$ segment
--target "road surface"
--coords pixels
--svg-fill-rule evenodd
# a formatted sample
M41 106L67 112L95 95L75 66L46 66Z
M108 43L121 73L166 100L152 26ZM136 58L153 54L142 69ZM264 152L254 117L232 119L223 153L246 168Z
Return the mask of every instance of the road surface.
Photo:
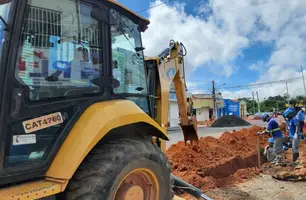
M245 126L243 127L239 127L221 128L201 127L198 128L198 133L199 137L203 137L210 136L218 138L226 131L230 132L234 130L239 130L244 128L248 128L250 126ZM178 130L168 131L168 134L170 141L167 141L167 148L172 144L174 144L178 142L179 141L183 141L183 134L181 130L179 128Z
M199 137L203 137L210 136L217 138L218 138L226 131L230 132L234 130L240 130L244 128L248 128L251 126L245 126L243 127L235 127L221 128L203 127L199 127L198 129L198 133ZM179 141L183 141L183 134L180 128L179 129L170 131L168 131L168 136L169 134L170 141L167 141L167 146L166 144L167 149L171 144L174 144L178 142ZM261 120L246 120L253 125L262 126L264 127L268 124L266 123L265 123Z

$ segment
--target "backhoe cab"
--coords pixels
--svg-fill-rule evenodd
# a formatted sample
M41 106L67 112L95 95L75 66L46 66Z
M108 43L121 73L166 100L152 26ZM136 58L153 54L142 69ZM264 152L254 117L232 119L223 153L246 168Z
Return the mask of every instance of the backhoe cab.
M154 71L158 73L154 78L160 82L153 86L144 60L141 33L147 29L149 21L136 14L114 1L108 0L103 1L99 0L0 0L0 7L0 95L0 200L47 199L65 199L69 200L86 199L120 200L124 199L143 200L167 200L172 198L172 183L185 184L171 175L171 168L165 155L158 144L152 143L152 137L160 141L168 140L166 123L167 113L161 110L168 110L169 88L168 82L173 79L175 84L182 82L182 77L175 75L182 63L181 59L173 59L181 46L174 42L169 55L171 67L159 58ZM182 127L191 126L185 97L180 99L184 109L180 110ZM181 88L177 92L182 98L185 94L185 89ZM198 137L184 135L187 139L194 140ZM166 65L167 71L159 71ZM157 91L153 94L151 88Z

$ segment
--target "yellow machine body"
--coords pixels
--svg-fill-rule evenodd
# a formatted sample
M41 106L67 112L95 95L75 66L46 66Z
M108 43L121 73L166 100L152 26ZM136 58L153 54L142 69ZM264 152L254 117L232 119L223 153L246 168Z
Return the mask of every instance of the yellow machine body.
M113 129L131 124L140 123L145 123L157 129L154 136L157 136L166 139L168 138L167 133L151 118L146 114L133 102L125 100L117 100L115 101L110 101L93 104L84 112L67 137L57 154L46 174L47 177L62 179L70 179L80 164L92 148L108 133Z
M15 187L4 188L0 189L0 194L1 200L12 199L16 200L31 199L38 197L40 198L62 192L77 169L82 161L94 146L100 141L112 130L127 125L139 123L143 123L150 127L156 131L150 132L155 136L167 140L168 138L167 133L150 117L145 113L133 102L126 100L113 100L115 101L110 101L93 104L85 111L74 126L60 148L47 172L45 176L45 180L42 180L14 186Z
M192 99L187 97L186 90L184 69L183 50L183 45L176 42L170 42L168 53L165 54L165 57L149 57L145 58L146 62L154 62L158 70L159 78L159 82L157 87L156 98L157 113L156 120L164 129L166 132L168 123L170 88L173 82L178 104L180 125L182 127L185 143L188 141L192 142L194 141L198 141L197 124L196 117L191 113L192 103ZM162 150L166 151L166 146L164 141L162 144Z
M99 142L113 130L129 125L139 126L140 131L145 130L151 135L164 140L168 140L167 130L168 118L169 96L171 82L174 82L180 110L181 126L193 126L195 134L190 137L184 133L185 139L191 140L197 140L196 125L188 120L188 106L185 87L184 76L180 73L182 70L183 59L180 57L166 61L159 58L147 58L147 60L152 59L156 61L158 65L159 80L160 81L156 96L157 117L153 119L142 110L134 103L128 100L116 100L94 103L86 109L74 125L56 154L43 179L11 185L0 189L0 200L22 200L37 199L50 196L64 191L69 181L87 155L95 146ZM130 14L139 19L139 23L143 30L149 23L149 21L114 1L108 0L106 3L119 7ZM180 52L179 44L175 43L175 48L170 53L170 58L175 58ZM162 148L165 152L165 144L163 141ZM180 199L178 196L174 198Z

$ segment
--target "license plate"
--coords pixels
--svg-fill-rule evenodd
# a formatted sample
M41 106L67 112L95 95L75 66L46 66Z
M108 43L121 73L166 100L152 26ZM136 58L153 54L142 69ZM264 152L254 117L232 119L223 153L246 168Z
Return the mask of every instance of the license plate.
M33 132L50 127L56 125L63 123L63 119L61 114L62 113L59 112L55 113L43 116L25 121L24 120L23 125L25 132L25 133L29 133Z

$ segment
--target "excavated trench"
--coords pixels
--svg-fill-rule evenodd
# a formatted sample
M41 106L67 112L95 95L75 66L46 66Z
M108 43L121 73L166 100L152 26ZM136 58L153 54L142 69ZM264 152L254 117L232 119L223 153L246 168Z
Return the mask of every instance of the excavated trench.
M252 155L246 158L236 157L218 166L217 167L202 171L200 169L197 174L204 178L207 176L210 176L217 179L220 178L228 177L234 174L239 170L242 169L246 169L252 167L257 167L258 164L257 159L257 155Z

